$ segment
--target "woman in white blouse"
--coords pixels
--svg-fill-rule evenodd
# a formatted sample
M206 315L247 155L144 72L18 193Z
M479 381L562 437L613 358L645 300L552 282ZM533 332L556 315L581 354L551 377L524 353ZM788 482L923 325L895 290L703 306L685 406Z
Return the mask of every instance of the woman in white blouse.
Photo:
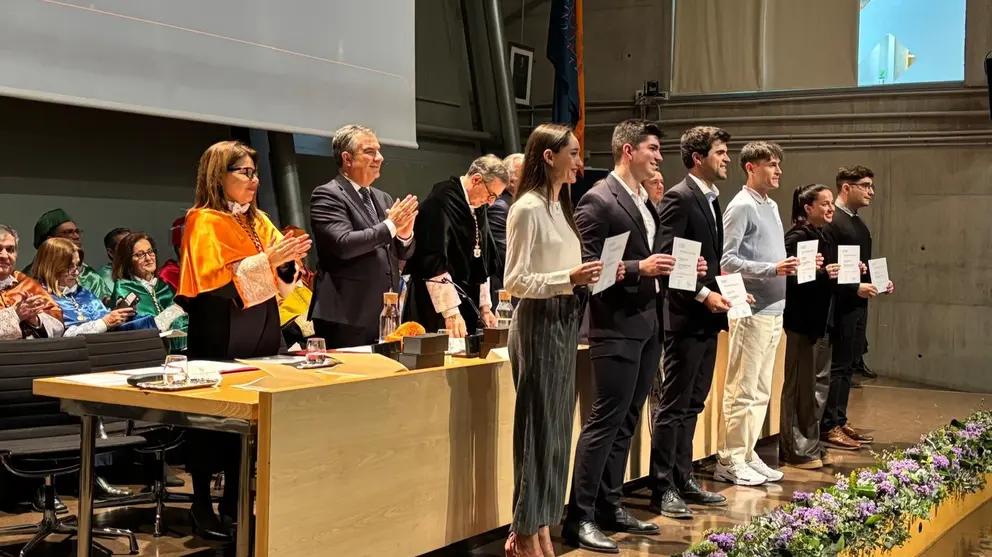
M573 207L568 186L575 183L580 162L578 141L568 127L545 123L534 130L527 143L519 190L507 217L507 253L504 287L519 301L514 313L509 340L509 352L517 394L514 421L514 461L515 483L511 532L505 547L507 557L553 557L549 526L559 523L567 484L575 398L575 369L579 327L586 300L584 287L600 280L602 262L582 263L580 238L573 217Z

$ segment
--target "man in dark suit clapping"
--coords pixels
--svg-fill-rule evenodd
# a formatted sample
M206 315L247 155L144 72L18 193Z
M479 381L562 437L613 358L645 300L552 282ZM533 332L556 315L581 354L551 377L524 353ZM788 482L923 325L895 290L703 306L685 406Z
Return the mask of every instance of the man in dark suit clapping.
M662 314L664 333L664 373L661 405L653 412L652 465L654 480L651 510L671 518L688 518L692 514L685 502L700 504L719 504L726 501L723 496L703 490L692 476L693 437L698 415L703 409L712 382L719 331L728 329L727 312L730 306L729 301L719 293L715 277L719 274L724 241L722 212L715 183L727 179L729 133L719 128L701 126L690 129L682 136L680 147L683 163L690 173L684 180L665 192L660 205L660 252L671 252L676 237L701 242L701 256L707 261L707 273L697 281L695 292L666 289Z
M382 309L384 292L399 290L399 260L408 260L414 252L413 228L418 207L417 198L411 195L395 202L387 193L370 187L379 176L383 159L374 130L350 124L336 131L332 144L333 157L341 172L331 181L314 189L310 203L311 228L318 257L318 267L309 319L313 320L316 335L325 339L328 348L368 345L378 340L378 317Z

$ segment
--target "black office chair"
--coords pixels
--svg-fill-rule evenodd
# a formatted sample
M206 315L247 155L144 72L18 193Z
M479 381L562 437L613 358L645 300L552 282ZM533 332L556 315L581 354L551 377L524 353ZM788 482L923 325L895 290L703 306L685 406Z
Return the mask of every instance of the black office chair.
M56 517L54 477L75 473L80 467L81 427L77 418L61 412L58 400L34 396L32 389L32 379L87 373L91 371L85 340L80 338L0 341L0 464L17 477L44 480L44 515L40 523L0 528L0 535L36 534L21 550L20 556L25 557L34 547L51 534L75 535L78 528L75 516ZM142 444L146 441L140 436L120 436L96 440L97 454ZM128 530L94 527L92 535L100 537L128 537L131 554L137 554L138 546L134 534Z
M168 466L165 453L180 447L183 441L184 430L156 423L128 421L123 434L138 434L149 440L146 446L132 448L136 452L143 455L154 455L156 470L153 486L150 491L126 497L103 500L94 504L95 508L107 508L151 504L155 504L156 512L154 526L154 537L160 537L163 532L164 504L169 503L192 503L191 495L171 492L167 489ZM90 363L94 371L120 371L161 366L166 356L166 345L157 330L124 331L84 336L88 350ZM119 423L107 422L107 429L113 434L119 427Z

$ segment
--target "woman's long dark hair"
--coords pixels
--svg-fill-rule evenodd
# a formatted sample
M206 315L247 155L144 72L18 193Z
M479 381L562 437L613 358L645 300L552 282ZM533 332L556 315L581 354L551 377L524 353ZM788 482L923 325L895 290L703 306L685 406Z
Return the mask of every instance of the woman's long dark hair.
M545 151L550 149L554 153L558 153L569 145L572 134L571 128L557 124L546 123L538 126L530 135L525 148L522 174L516 197L520 197L526 193L533 191L543 198L550 215L550 206L553 189L551 170L550 166L545 162L543 155ZM574 219L574 207L570 195L570 188L564 185L559 192L559 200L566 220L577 237L581 238Z
M805 206L814 204L819 195L822 191L831 189L828 186L820 184L808 184L800 186L795 189L793 194L792 213L791 219L794 226L807 224L807 216Z

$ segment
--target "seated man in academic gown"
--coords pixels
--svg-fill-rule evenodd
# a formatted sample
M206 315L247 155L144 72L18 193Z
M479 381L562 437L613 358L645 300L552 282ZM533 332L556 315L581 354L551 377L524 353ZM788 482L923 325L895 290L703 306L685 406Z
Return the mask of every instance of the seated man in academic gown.
M86 258L82 248L82 230L78 228L69 215L61 207L44 213L37 222L34 229L34 246L36 250L48 239L54 237L64 238L73 242L79 250L81 260ZM109 303L112 287L107 285L102 276L92 267L83 261L80 266L80 271L77 281L80 285L90 291L104 304ZM26 275L32 275L33 261L22 271Z
M178 261L180 258L180 250L182 245L185 222L185 215L175 220L172 225L170 235L170 244L172 245L175 255L175 259L169 258L157 272L156 276L165 283L169 285L174 291L178 291L181 270Z
M417 251L404 268L410 276L408 299L404 309L404 321L417 321L430 333L442 328L450 329L452 337L459 338L477 331L480 321L487 326L495 326L489 283L490 275L499 268L496 245L489 228L486 210L505 190L510 177L501 159L488 154L474 161L464 176L451 178L436 184L421 205L414 232L418 240Z
M10 227L0 224L0 340L12 340L36 338L56 338L62 336L64 329L61 309L39 283L16 270L18 239L16 232Z

